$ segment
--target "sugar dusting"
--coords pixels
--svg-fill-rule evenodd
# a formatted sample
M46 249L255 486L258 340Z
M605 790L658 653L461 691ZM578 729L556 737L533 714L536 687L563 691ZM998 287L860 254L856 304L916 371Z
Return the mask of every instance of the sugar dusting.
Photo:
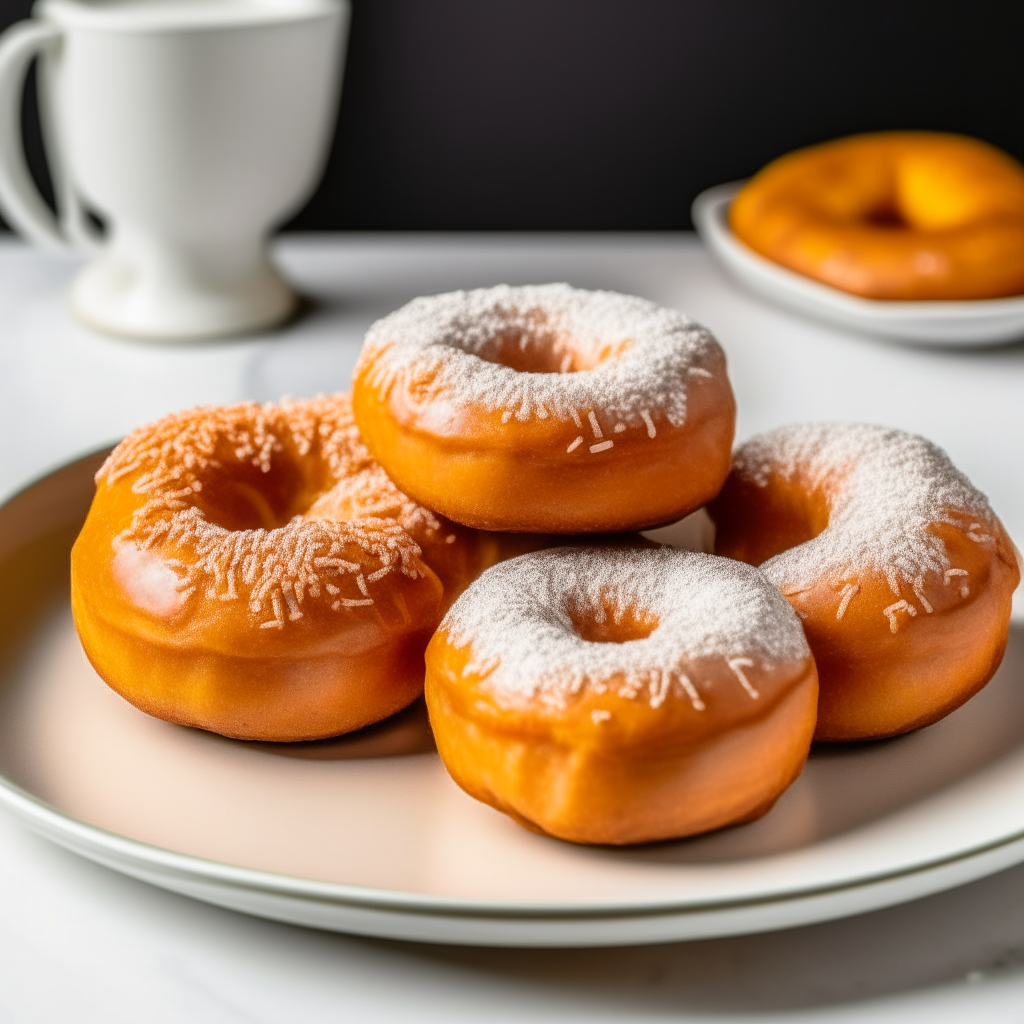
M818 537L774 556L759 567L782 592L796 593L823 578L839 592L837 618L841 620L860 590L857 575L870 569L884 574L895 600L881 611L895 633L904 620L934 610L922 591L929 575L948 587L954 579L964 597L969 591L966 570L952 565L944 540L928 529L937 522L957 527L977 543L992 544L997 521L984 495L974 488L940 448L920 436L878 426L843 424L813 424L780 428L747 441L735 454L733 472L763 488L772 477L799 478L805 487L825 494L830 506L829 524Z
M699 711L705 708L706 682L686 675L691 659L722 658L751 700L760 697L750 680L750 671L809 657L801 624L789 605L756 568L709 554L664 547L643 549L601 548L558 548L524 555L486 570L454 604L441 624L453 646L471 650L466 670L483 676L482 686L503 703L514 705L538 698L553 707L563 707L585 688L601 694L614 684L620 696L660 706L672 685ZM647 637L618 643L585 641L573 626L573 612L604 622L607 607L617 623L633 608L655 617L658 624Z
M249 403L179 412L135 431L117 446L96 475L109 486L130 477L132 491L146 499L115 544L131 544L141 551L159 549L178 578L177 589L184 599L197 592L209 600L246 600L255 626L278 629L302 616L305 602L319 599L335 611L374 604L367 586L395 570L414 579L422 574L419 543L444 531L443 521L399 491L361 443L347 394L263 404ZM276 528L231 530L210 521L197 503L205 479L234 465L248 465L268 474L277 460L293 461L299 458L321 467L326 491L309 511Z
M593 441L611 447L603 432L637 428L654 439L660 420L679 427L686 419L688 388L692 379L724 375L724 354L712 334L680 313L639 298L605 291L584 291L562 284L518 287L503 286L418 298L376 323L368 331L357 371L385 395L396 386L427 398L446 392L460 405L476 404L502 415L502 422L553 418L583 426L585 419ZM577 357L586 368L570 373L522 372L495 361L497 350L511 338L523 350L546 350L565 372Z

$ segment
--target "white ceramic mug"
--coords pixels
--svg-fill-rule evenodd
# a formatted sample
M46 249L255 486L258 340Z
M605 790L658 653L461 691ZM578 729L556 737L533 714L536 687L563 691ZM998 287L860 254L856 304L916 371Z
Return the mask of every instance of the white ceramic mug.
M179 339L234 333L276 324L291 314L296 297L268 259L266 241L271 227L297 210L313 191L322 173L335 123L348 21L348 0L38 0L31 20L16 24L0 38L0 204L7 219L28 238L42 244L95 254L72 285L71 308L82 321L107 332L137 337ZM55 217L38 193L26 166L20 128L21 91L29 64L40 56L40 113L59 215ZM94 209L108 225L101 239L84 210Z

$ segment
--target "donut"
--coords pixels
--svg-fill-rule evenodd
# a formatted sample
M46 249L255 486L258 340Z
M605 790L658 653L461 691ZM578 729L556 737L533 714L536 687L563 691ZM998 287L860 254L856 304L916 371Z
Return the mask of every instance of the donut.
M452 778L465 792L534 830L579 843L626 844L681 837L756 818L766 812L802 769L814 731L817 697L816 669L797 616L756 569L712 555L653 545L647 548L556 548L524 555L486 570L451 607L427 648L425 696L439 754Z
M1002 659L1007 640L1012 594L1021 579L1015 548L983 495L955 468L943 451L923 438L897 430L868 425L818 424L784 427L751 439L737 450L730 478L708 510L716 526L715 553L756 565L792 604L802 621L821 677L816 741L863 740L895 735L935 722L965 702L989 680Z
M854 136L800 150L775 160L753 177L732 201L728 221L735 236L755 252L796 272L855 295L882 300L964 300L1002 297L1024 293L1024 168L1009 155L979 140L951 134L923 132L888 132Z
M422 693L424 648L446 605L485 567L504 554L500 540L450 523L402 495L361 445L346 395L262 405L251 403L184 411L137 430L116 447L97 475L97 492L71 557L72 609L84 650L100 676L128 701L153 716L242 739L286 741L321 738L357 729L400 710Z
M353 405L364 442L399 488L420 503L457 522L481 529L558 534L621 532L670 523L704 504L720 487L728 471L736 407L720 347L711 334L682 315L639 298L556 285L500 287L418 298L370 327L353 378Z

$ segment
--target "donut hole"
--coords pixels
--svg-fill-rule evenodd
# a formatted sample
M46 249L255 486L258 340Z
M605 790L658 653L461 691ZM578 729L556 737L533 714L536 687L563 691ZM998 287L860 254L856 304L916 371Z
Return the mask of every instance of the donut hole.
M883 229L902 230L909 229L911 225L901 209L897 206L896 201L891 201L868 210L863 218L864 222L874 227Z
M595 341L589 345L574 337L539 325L536 329L526 331L520 330L499 335L477 354L486 361L505 366L522 373L572 373L590 370L604 362L620 355L629 346L629 339L611 342Z
M647 611L630 606L623 607L609 597L605 597L595 606L570 605L569 614L573 628L579 637L585 641L596 643L623 643L647 638L659 624L659 617Z
M487 347L478 352L479 357L486 361L505 366L522 373L565 373L576 372L579 368L576 364L575 353L564 337L557 332L539 328L528 331L510 331L495 337Z
M819 536L829 525L832 503L831 495L824 490L818 489L808 492L786 488L780 497L772 519L775 527L765 533L766 550L761 551L759 559L754 563L758 565L779 553L801 545Z
M814 539L828 527L834 500L834 488L830 486L816 486L798 478L780 476L774 476L763 486L747 486L728 483L722 493L723 502L717 505L714 516L716 529L715 553L758 566L777 555ZM758 529L749 528L752 519L758 523Z
M213 524L232 531L259 529L270 530L284 526L297 514L304 512L310 505L315 491L292 460L275 457L267 473L248 463L230 463L198 475L201 488L193 500Z

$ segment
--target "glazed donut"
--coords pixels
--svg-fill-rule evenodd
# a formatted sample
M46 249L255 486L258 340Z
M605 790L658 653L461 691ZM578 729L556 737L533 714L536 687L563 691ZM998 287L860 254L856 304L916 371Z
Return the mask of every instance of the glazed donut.
M814 728L817 696L816 669L797 617L757 570L716 556L653 546L649 548L558 548L525 555L487 570L451 608L428 647L425 696L438 750L451 776L468 794L505 812L525 826L574 842L623 844L681 837L756 818L767 811L803 768Z
M989 680L1002 658L1007 640L1012 595L1020 578L1015 548L985 499L934 445L918 436L876 426L825 424L785 427L752 439L737 449L732 472L720 496L708 507L717 529L715 552L756 565L793 605L802 620L821 678L816 740L859 740L895 735L935 722L967 700Z
M359 441L346 395L301 401L193 409L139 429L117 446L97 475L97 494L71 556L72 608L85 652L101 677L132 704L157 717L241 739L298 740L336 735L385 718L420 696L423 677L423 650L440 617L440 609L501 553L497 541L447 522L401 495Z
M419 502L457 522L484 529L558 534L616 532L646 528L676 520L703 504L718 491L728 471L736 410L722 350L710 334L681 315L634 297L549 285L514 288L505 286L417 299L370 327L354 376L353 404L365 444L399 487Z
M899 300L985 299L1024 293L1024 168L1006 153L978 140L957 135L923 132L888 132L855 136L800 150L772 162L750 180L730 205L729 222L733 233L752 250L790 269L847 292L874 299Z

